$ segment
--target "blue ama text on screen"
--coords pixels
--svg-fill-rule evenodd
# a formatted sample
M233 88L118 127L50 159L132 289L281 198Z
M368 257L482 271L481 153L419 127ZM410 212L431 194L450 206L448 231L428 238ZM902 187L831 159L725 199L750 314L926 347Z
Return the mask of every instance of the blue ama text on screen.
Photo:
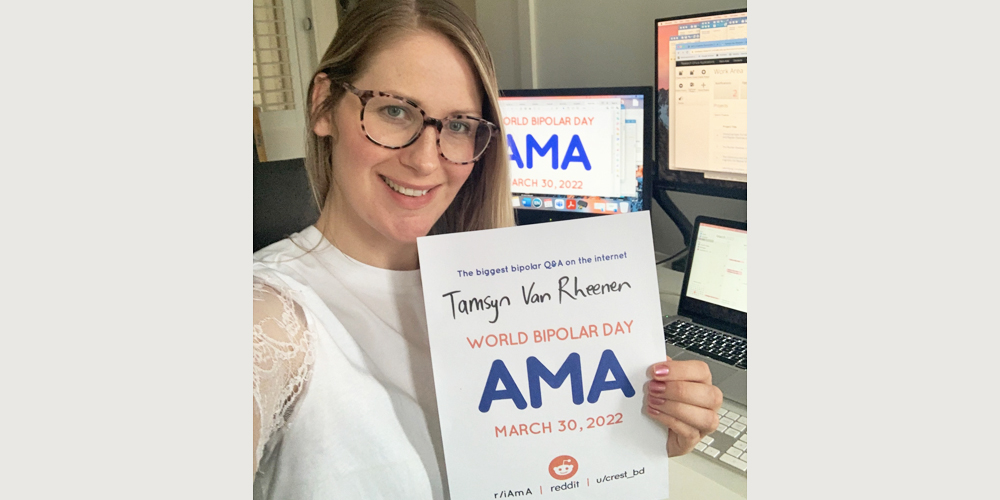
M543 156L551 152L551 165L553 170L566 170L570 163L582 163L585 170L591 171L591 164L579 135L574 134L571 138L560 165L559 158L559 135L553 135L541 146L532 134L526 134L525 149L527 156L527 162L523 161L520 151L511 134L507 134L507 139L510 160L515 162L519 168L533 169L534 153Z

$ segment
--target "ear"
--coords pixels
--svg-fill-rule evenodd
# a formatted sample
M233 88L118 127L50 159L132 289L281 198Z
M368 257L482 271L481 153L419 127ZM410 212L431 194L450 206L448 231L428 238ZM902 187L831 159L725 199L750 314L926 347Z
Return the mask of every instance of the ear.
M325 73L320 72L314 76L311 100L311 107L310 114L315 117L319 104L329 97L331 83L328 77ZM329 113L317 117L313 126L313 131L318 137L333 136L333 128Z

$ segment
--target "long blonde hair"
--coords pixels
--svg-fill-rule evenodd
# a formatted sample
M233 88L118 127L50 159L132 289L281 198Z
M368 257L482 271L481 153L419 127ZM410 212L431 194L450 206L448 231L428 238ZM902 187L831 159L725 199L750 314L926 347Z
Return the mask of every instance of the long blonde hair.
M310 83L306 110L308 118L307 145L305 163L314 199L318 208L323 209L332 181L332 138L318 137L312 130L319 116L329 116L345 92L339 83L351 81L366 69L375 54L404 34L424 30L438 33L449 39L465 56L477 75L483 97L483 118L496 124L500 131L482 157L477 161L471 173L451 204L431 229L430 234L438 234L514 226L505 135L497 101L498 89L493 62L482 36L475 24L463 11L448 0L362 0L358 7L345 16L331 44L323 56ZM330 95L313 110L312 96L315 76L320 73L327 74L331 82Z

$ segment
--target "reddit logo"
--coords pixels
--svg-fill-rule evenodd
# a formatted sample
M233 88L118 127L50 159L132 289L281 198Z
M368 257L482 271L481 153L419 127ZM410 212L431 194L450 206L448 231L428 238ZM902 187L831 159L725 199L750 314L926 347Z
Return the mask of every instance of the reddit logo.
M549 473L554 479L562 481L571 478L578 471L578 464L575 458L567 455L563 455L557 457L550 462L549 467Z

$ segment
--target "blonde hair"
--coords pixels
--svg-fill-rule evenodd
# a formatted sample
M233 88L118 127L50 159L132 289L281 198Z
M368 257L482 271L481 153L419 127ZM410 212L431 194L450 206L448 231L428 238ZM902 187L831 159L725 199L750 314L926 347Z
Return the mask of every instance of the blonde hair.
M497 101L498 89L493 63L484 39L472 20L449 0L362 0L358 7L345 16L331 44L323 56L310 83L306 111L308 115L307 146L305 162L314 199L319 209L323 209L332 181L332 138L316 136L312 130L318 117L331 114L345 92L340 83L352 81L365 70L375 54L404 34L422 31L435 32L448 38L465 57L477 75L482 93L483 118L497 125L500 131L483 155L476 163L471 173L451 204L431 229L430 235L514 226L505 135ZM312 98L315 76L320 73L327 74L331 82L330 95L312 111Z

